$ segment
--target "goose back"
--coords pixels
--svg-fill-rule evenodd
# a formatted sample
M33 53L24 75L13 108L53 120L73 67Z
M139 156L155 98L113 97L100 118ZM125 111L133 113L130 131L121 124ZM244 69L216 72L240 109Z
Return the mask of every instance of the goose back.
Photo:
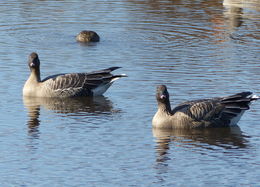
M46 97L70 97L87 96L91 96L102 95L112 84L116 80L122 77L126 77L126 75L124 74L115 75L111 74L111 72L121 67L112 67L104 69L98 71L94 71L87 73L70 73L58 74L47 77L40 81L40 67L39 69L40 62L36 53L32 53L29 57L29 61L28 63L31 70L31 74L29 78L26 82L23 89L23 96ZM33 64L37 61L37 66Z
M166 96L170 94L164 94L165 96L160 95L160 93L166 93L168 89L164 85L159 87L160 92L157 90L157 96L158 105L158 109L153 119L153 126L161 128L194 128L217 127L226 127L236 125L239 120L245 111L249 109L250 102L258 99L258 96L252 96L252 92L243 92L233 95L225 97L221 97L189 101L183 103L177 106L171 111L165 109L171 107L162 107L165 106L170 105L169 98L162 100L161 98L168 97Z

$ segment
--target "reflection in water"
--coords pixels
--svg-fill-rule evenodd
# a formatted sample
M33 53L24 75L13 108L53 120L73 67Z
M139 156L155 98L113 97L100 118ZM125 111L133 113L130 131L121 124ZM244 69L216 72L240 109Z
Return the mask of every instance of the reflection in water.
M172 130L158 129L153 129L153 134L156 139L157 144L156 148L157 154L157 162L163 162L170 159L167 154L170 147L169 145L172 141L176 146L189 147L187 148L193 147L197 147L205 149L214 149L214 146L220 147L226 149L231 149L246 148L247 141L242 133L242 132L238 126L227 128L220 128L198 129L176 129Z
M40 106L34 105L36 106L30 105L25 106L27 107L28 111L28 118L29 116L28 123L28 131L29 135L35 138L38 138L39 133L38 128L38 127L40 123L39 117L40 113Z
M223 13L226 19L225 20L227 28L228 28L231 32L235 30L236 28L241 26L243 22L242 18L243 12L243 8L236 6L235 6L232 4L230 4L223 2L225 9Z
M38 128L40 124L39 115L40 117L40 110L41 106L48 110L52 110L56 113L66 114L66 116L90 116L105 115L109 115L113 112L114 113L118 111L113 110L112 102L103 96L98 97L94 97L74 98L67 98L63 99L59 98L46 98L24 97L23 100L24 104L28 111L28 115L29 119L28 122L28 126L29 130L28 131L31 136L38 136L39 132L38 133Z
M224 12L225 17L227 18L226 21L227 23L226 24L231 31L235 28L241 26L243 22L242 19L243 12L242 11L243 9L239 7L231 6L227 7L226 6L226 10Z
M151 134L146 130L151 130L149 122L155 109L154 92L155 85L165 83L175 89L176 104L190 97L195 99L215 95L223 95L246 89L255 90L260 83L259 74L258 52L259 34L259 12L245 7L235 13L242 16L242 26L235 28L236 42L230 36L230 31L227 25L229 21L225 14L228 10L223 6L222 1L188 0L139 0L107 1L91 0L87 1L41 0L12 0L1 2L0 10L1 20L1 59L2 63L0 76L1 84L1 121L9 124L1 125L1 168L0 181L8 186L45 186L49 184L56 186L83 186L87 183L98 186L109 186L113 180L114 186L187 186L189 182L195 186L230 186L256 186L259 182L258 172L260 160L259 153L259 127L256 123L260 120L259 105L254 105L254 109L243 118L243 134L249 134L253 138L247 138L240 134L226 133L227 137L216 137L209 135L183 133L157 136L156 142L151 142ZM13 118L13 114L20 112L20 89L28 72L25 66L25 55L35 50L44 54L46 63L45 75L55 74L58 65L60 72L72 71L76 72L85 69L101 69L109 64L126 68L130 78L118 83L119 90L107 94L113 96L113 104L107 100L99 104L94 101L84 104L80 102L65 104L61 101L53 102L32 102L24 100L24 105L29 109ZM84 29L93 29L101 34L101 43L83 46L74 40L75 34ZM26 115L26 126L20 127L20 122L24 120ZM19 72L19 78L14 79L14 72ZM115 113L119 106L124 112ZM12 174L19 172L14 179ZM157 151L154 155L150 154Z
M235 30L236 28L241 26L243 22L243 18L245 18L247 19L251 17L252 18L255 16L246 10L259 10L260 2L259 0L223 0L223 5L225 8L225 9L223 13L226 19L225 18L225 22L227 27L231 32Z
M226 6L233 6L247 8L258 10L260 10L259 4L260 6L260 1L258 0L223 0L223 5Z

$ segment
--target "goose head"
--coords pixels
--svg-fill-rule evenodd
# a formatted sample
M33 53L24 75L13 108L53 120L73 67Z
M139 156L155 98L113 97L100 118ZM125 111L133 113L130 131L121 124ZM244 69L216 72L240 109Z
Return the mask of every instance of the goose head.
M169 94L167 90L167 87L164 85L159 85L158 87L157 85L156 96L156 97L158 104L164 104L168 105L169 103Z
M34 52L30 54L28 60L28 65L31 71L32 71L34 70L39 71L40 65L40 61L38 57L38 54Z

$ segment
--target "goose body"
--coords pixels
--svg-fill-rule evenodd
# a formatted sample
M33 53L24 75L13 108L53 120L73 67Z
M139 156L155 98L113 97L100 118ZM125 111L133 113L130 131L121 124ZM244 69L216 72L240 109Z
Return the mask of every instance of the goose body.
M113 67L105 69L99 71L95 71L87 73L70 73L53 75L41 80L40 75L40 61L38 57L37 53L31 53L29 57L28 64L30 68L31 73L23 88L23 96L40 97L66 97L89 96L93 96L102 95L112 84L116 80L127 75L122 74L120 75L115 75L111 74L112 71L117 69L120 67Z
M249 109L250 102L259 98L255 95L252 95L252 92L243 92L233 95L225 97L219 97L215 98L190 101L185 102L179 105L172 110L171 109L169 98L169 94L165 85L161 85L157 87L157 92L156 96L158 104L158 109L152 120L153 127L158 128L166 128L170 129L177 128L196 128L219 127L226 127L236 125L245 111Z

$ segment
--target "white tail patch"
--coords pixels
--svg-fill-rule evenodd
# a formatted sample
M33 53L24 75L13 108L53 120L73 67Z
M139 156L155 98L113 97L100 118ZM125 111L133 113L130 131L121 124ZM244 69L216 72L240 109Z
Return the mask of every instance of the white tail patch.
M128 76L125 74L121 74L119 75L123 77L120 77L113 78L110 82L111 83L112 83L117 80L121 78L124 77Z
M104 95L102 94L106 92L106 91L111 85L113 81L109 81L111 82L107 84L103 84L92 90L94 96Z
M121 78L122 77L117 77L115 78L114 78L109 82L112 83L117 80Z
M238 115L237 113L237 116L231 119L230 126L232 126L236 125L241 118L245 111L246 110L242 110Z
M256 95L253 95L249 98L255 99L259 99L260 97Z
M116 77L114 78L110 81L110 82L106 84L102 84L97 87L96 88L92 90L94 96L104 95L102 94L105 93L107 89L111 86L113 82L121 78L122 77ZM128 75L125 74L121 74L120 76L124 77Z

